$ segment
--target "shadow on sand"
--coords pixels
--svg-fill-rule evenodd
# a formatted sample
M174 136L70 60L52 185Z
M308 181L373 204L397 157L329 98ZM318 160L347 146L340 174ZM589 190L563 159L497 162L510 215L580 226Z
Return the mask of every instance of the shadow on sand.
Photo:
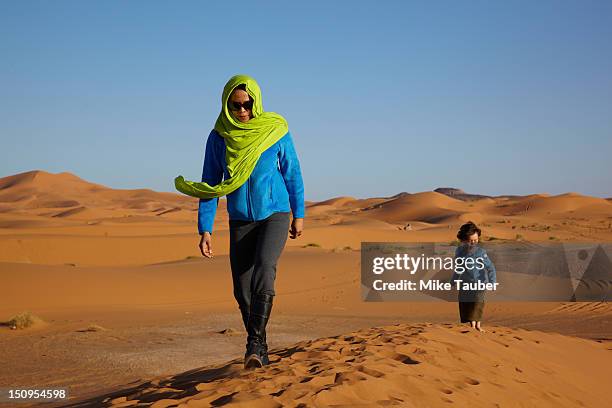
M240 357L220 366L211 368L204 367L187 371L176 375L153 380L131 387L83 399L60 407L71 408L102 407L113 405L113 400L121 399L127 401L135 401L135 403L151 403L163 399L172 399L177 400L195 395L201 392L195 386L223 379L231 379L240 376L246 372L243 368L243 361ZM270 351L270 366L274 366L281 359L289 358L293 353L304 351L304 347L296 346ZM221 406L231 402L234 392L220 397L211 402L211 406Z

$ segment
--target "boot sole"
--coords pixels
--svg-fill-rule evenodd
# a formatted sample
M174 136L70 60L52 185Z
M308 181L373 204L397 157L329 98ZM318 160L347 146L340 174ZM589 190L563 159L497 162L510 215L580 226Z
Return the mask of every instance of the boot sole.
M263 366L263 362L262 362L260 357L256 354L251 354L245 359L244 368L247 369L251 369L260 368Z

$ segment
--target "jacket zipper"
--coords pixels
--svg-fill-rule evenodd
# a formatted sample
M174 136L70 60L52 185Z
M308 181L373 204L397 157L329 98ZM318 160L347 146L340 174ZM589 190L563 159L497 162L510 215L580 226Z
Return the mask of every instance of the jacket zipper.
M252 205L251 202L250 189L251 191L250 182L250 176L249 179L247 181L247 210L249 218L249 220L253 221L252 211L251 209Z

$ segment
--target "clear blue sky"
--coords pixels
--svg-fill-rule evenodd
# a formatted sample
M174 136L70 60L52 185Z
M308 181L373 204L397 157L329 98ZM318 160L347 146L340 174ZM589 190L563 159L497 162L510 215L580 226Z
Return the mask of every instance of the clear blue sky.
M146 188L173 192L173 178L179 173L192 180L200 179L205 141L220 109L220 92L227 79L238 72L254 76L262 86L264 109L283 114L288 119L302 165L307 199L316 200L342 195L363 197L432 190L441 186L459 187L469 192L494 195L575 192L604 197L612 197L612 1L442 1L438 2L378 1L243 2L173 1L5 1L0 2L0 177L37 168L53 172L69 171L87 180L117 188Z

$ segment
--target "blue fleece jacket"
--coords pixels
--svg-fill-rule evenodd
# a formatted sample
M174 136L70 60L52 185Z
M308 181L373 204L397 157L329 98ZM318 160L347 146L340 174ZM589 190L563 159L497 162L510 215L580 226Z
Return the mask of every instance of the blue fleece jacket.
M230 220L237 220L254 221L264 219L276 212L292 212L295 218L304 218L304 189L300 166L290 133L288 131L281 139L262 153L252 173L246 182L236 190L227 195L227 208ZM224 178L230 178L226 167L225 152L225 140L213 129L206 142L205 156L201 181L213 185L220 183ZM214 220L219 198L200 199L198 215L198 228L200 235L207 231L212 233Z
M465 268L464 272L460 274L455 271L453 274L451 281L457 280L461 280L464 282L477 283L475 282L490 283L496 283L496 269L493 263L489 257L485 249L479 246L474 247L471 253L467 245L459 245L455 252L455 259L460 258L473 258L473 268ZM480 257L484 268L479 268L475 260Z

